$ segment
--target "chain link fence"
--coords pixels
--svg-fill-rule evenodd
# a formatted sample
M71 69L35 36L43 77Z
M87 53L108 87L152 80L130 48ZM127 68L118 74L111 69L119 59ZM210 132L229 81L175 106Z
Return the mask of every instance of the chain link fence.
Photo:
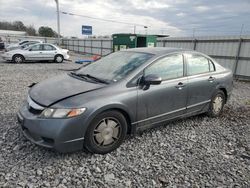
M194 50L205 53L215 59L219 63L225 67L229 68L233 71L235 76L241 78L245 78L250 80L250 35L246 36L221 36L199 37L179 37L159 38L157 41L157 47L174 47ZM103 56L107 55L113 52L113 43L111 38L81 39L74 39L62 38L60 42L61 46L70 50L78 53L97 54ZM18 40L31 39L38 39L48 43L57 44L57 38L44 37L30 36L21 36L9 35L1 36L0 36L5 42L10 43L17 42Z

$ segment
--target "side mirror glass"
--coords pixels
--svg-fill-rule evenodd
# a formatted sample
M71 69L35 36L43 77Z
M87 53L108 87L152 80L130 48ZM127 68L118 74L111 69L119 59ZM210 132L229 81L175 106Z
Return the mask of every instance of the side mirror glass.
M149 85L157 85L161 84L162 80L162 78L154 74L150 74L146 76L143 78L143 80L144 84Z

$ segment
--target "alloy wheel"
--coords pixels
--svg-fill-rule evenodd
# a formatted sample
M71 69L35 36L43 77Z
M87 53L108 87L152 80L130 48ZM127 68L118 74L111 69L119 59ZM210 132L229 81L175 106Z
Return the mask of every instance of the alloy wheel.
M56 59L57 62L62 62L62 60L63 60L61 56L57 56Z
M15 62L17 63L21 63L23 61L22 58L23 57L17 56L15 58Z

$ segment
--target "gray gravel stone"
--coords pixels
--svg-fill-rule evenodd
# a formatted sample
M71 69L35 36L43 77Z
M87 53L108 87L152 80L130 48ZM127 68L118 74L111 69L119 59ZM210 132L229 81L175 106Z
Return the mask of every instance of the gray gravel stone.
M0 187L17 187L17 183L22 183L18 186L35 187L120 187L201 187L249 187L250 181L250 83L235 82L232 96L221 117L217 118L209 118L204 115L189 118L172 122L155 129L149 130L134 137L129 136L118 150L106 155L92 155L81 151L69 154L61 154L35 145L25 139L16 120L16 113L23 101L27 97L28 85L34 82L38 82L55 75L64 74L64 70L77 68L81 65L67 62L61 64L49 63L32 63L18 64L4 63L0 62L0 180Z
M112 174L106 174L104 177L104 178L106 182L110 182L114 181L115 177L114 174L110 173Z
M41 176L43 174L41 170L38 169L37 171L37 175Z

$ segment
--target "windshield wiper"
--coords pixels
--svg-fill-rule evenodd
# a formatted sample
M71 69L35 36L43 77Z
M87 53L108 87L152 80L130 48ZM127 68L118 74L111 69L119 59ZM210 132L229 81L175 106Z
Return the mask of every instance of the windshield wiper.
M106 84L109 84L109 82L103 79L99 78L96 77L88 74L82 74L89 78L98 82Z
M98 78L88 74L84 74L73 72L71 72L72 75L77 76L82 78L86 78L84 79L88 78L95 81L101 83L108 84L110 83L106 81L106 80Z
M76 76L82 78L84 78L86 81L87 78L83 75L79 74L75 72L70 72L71 75Z

